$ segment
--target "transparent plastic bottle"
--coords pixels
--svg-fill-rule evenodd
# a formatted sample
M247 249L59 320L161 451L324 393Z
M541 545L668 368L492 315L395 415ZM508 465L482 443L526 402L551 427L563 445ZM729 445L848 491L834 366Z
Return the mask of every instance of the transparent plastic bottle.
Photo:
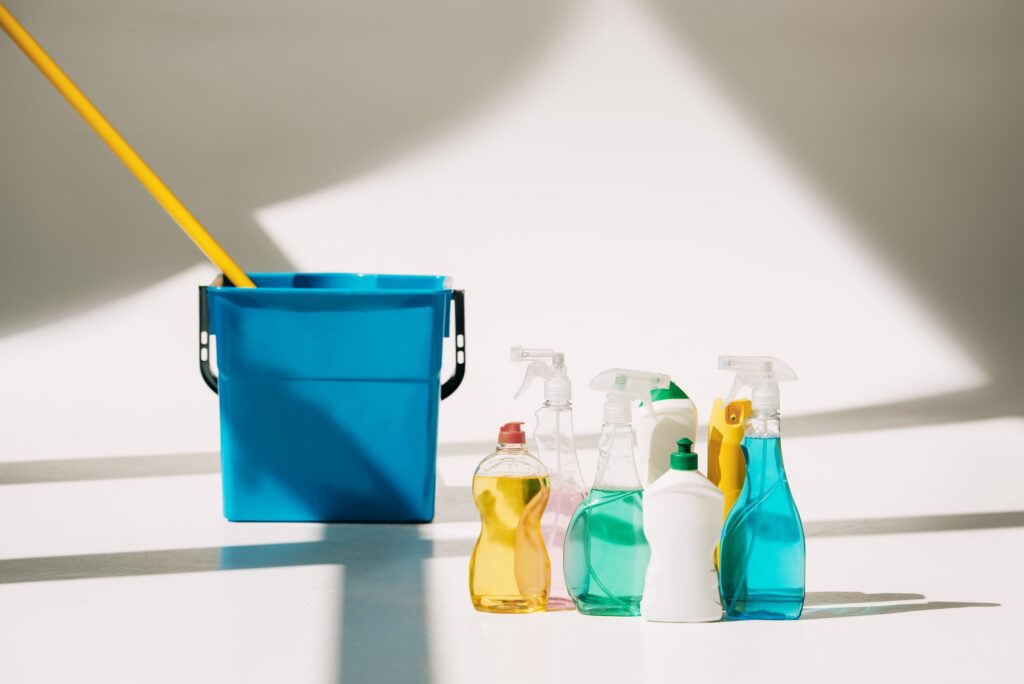
M529 613L545 609L550 586L551 568L539 525L551 491L548 474L542 463L526 450L522 423L512 422L501 427L497 449L480 463L473 477L473 494L481 519L481 532L470 559L469 587L473 605L478 611L500 613Z
M537 446L538 456L549 472L551 484L550 498L541 521L541 530L552 567L551 587L548 598L547 610L573 610L575 605L567 590L563 569L563 550L567 528L576 509L586 496L587 492L576 454L572 406L572 388L567 371L564 354L548 348L543 349L515 347L511 351L511 359L516 362L529 361L525 377L515 397L522 396L536 377L544 378L544 402L536 413L536 427L533 435Z
M668 375L621 369L613 369L597 376L590 387L607 392L604 421L599 442L599 464L593 487L572 518L567 532L564 556L564 568L568 589L580 612L587 615L638 616L650 550L644 533L642 511L643 491L635 463L632 427L630 421L630 400L648 393L651 388L668 386Z
M740 371L737 383L753 386L753 414L745 423L742 447L746 466L745 480L738 499L726 518L720 544L720 586L726 617L731 620L752 619L780 620L797 619L801 615L805 597L805 537L800 516L789 486L782 458L778 389L777 381L797 379L795 373L781 362L769 357L722 357L735 360L728 368ZM743 378L741 370L752 365L758 371Z
M547 402L537 412L537 429L534 435L541 460L550 471L551 493L541 521L541 531L552 566L551 587L548 598L548 610L572 610L575 605L568 591L563 570L564 544L568 527L575 512L587 495L575 451L572 412L570 402L555 406Z

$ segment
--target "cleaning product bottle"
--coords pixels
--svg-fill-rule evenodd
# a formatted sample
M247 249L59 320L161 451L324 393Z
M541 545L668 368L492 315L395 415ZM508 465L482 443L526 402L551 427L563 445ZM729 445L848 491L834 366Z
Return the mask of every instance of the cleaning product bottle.
M692 400L674 382L670 382L669 388L652 390L649 398L645 398L639 406L634 417L639 457L638 467L642 482L647 486L654 482L669 470L669 458L678 440L685 437L695 443L698 419L697 409ZM649 402L654 411L645 410Z
M704 622L721 620L722 608L713 556L722 528L723 493L697 470L697 454L692 451L692 440L684 437L677 441L677 450L670 455L670 470L645 490L643 510L643 528L650 547L650 561L646 575L640 614L649 621L681 622Z
M511 360L518 362L530 361L524 379L514 398L522 396L536 377L544 378L544 402L535 414L537 419L534 436L539 458L549 473L551 485L550 496L541 521L541 530L552 568L551 585L547 603L547 610L570 610L575 607L566 587L563 569L563 549L567 527L576 509L586 496L587 491L576 455L571 401L572 389L563 354L550 349L528 349L516 347L511 350ZM550 365L539 359L551 359Z
M715 399L709 421L708 444L708 479L722 491L724 498L723 520L727 517L741 491L745 476L745 464L742 445L744 425L751 415L751 401L744 399L734 399L728 403L722 399ZM715 564L719 568L719 555L716 547Z
M473 480L473 494L481 519L481 531L470 560L469 585L473 606L479 611L499 613L529 613L545 609L550 583L550 564L541 534L540 523L549 495L549 479L543 464L525 449L526 437L519 422L510 422L501 427L496 451L484 458L477 468Z
M613 368L600 374L591 382L590 388L607 393L602 430L599 440L599 464L592 489L575 513L568 528L564 553L564 568L568 590L580 612L589 615L638 616L649 551L642 524L642 487L634 460L630 405L632 400L648 396L651 389L668 387L669 379L665 374Z
M743 384L752 388L752 414L744 426L743 452L745 457L746 475L740 495L725 521L720 544L720 588L727 619L798 619L802 611L805 595L805 538L801 520L790 490L782 460L779 407L779 382L798 379L795 372L780 360L770 357L725 356L719 358L719 368L736 372L733 390L724 403L728 405Z

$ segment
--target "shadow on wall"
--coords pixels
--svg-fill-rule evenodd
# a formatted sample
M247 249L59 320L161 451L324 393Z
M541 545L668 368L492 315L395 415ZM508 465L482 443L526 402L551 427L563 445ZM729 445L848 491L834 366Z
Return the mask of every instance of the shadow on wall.
M1024 196L1019 183L1024 174L1024 83L1019 74L1024 58L1024 4L1014 1L965 3L954 0L913 0L901 3L788 0L766 4L748 1L646 0L658 21L699 61L814 186L862 230L867 241L943 320L994 381L985 391L953 394L899 406L872 407L854 416L823 416L849 427L867 421L904 424L927 423L932 412L983 417L1024 414L1024 397L1018 390L1024 374L1018 351L1024 338L1024 312L1019 294L1019 261L1024 250ZM851 313L871 324L869 311Z
M287 270L290 264L253 221L254 209L354 176L453 124L510 83L558 27L570 0L441 0L424 4L387 0L318 0L300 3L183 0L176 2L109 0L84 4L60 0L48 3L10 2L10 9L221 242L249 270ZM203 260L156 204L4 34L0 38L0 76L7 96L0 111L3 153L0 157L0 335L148 285ZM339 269L359 267L346 253L337 255ZM352 237L351 252L358 255L358 229L343 227Z

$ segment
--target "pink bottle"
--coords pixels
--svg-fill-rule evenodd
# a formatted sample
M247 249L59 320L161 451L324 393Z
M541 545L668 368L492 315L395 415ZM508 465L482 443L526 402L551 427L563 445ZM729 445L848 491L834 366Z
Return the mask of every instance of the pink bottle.
M575 607L566 587L562 558L566 530L577 507L585 499L587 494L575 449L571 401L571 382L568 377L563 354L550 349L527 349L516 347L511 352L512 360L518 362L529 361L525 378L514 397L519 398L537 376L544 379L544 403L536 413L537 422L534 433L538 456L550 473L550 497L541 521L541 529L551 564L551 582L547 610L571 610ZM551 366L538 359L551 359Z

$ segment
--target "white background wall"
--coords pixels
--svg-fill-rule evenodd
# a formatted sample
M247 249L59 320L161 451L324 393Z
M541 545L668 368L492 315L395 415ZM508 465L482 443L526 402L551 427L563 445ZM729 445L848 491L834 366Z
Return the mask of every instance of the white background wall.
M779 10L807 24L767 16L760 31L724 12L692 4L599 0L546 7L442 4L421 27L397 5L302 5L290 11L253 3L231 14L223 7L12 3L12 8L226 244L248 268L449 274L468 296L469 377L443 408L439 439L463 455L482 453L500 421L530 416L540 397L511 401L522 371L507 361L510 345L555 346L565 351L575 384L578 433L597 432L602 398L585 387L606 366L667 370L695 399L703 415L731 381L715 367L718 353L762 353L786 359L802 377L783 393L797 481L848 492L810 503L818 517L899 513L901 493L857 468L914 478L935 448L1019 455L1024 441L1021 402L1010 388L1022 320L1006 253L1019 245L1020 194L1001 190L1005 173L1019 166L1021 93L1010 66L1021 50L1004 27L1017 10L992 4L990 15L943 4L917 27L907 10L786 5ZM1 44L0 63L5 82L2 219L7 331L0 339L0 458L9 461L216 451L216 400L199 379L195 356L195 288L215 274L10 44ZM1020 508L1011 490L979 476L968 510ZM947 511L959 476L937 472L916 512ZM882 488L865 500L863 486Z

